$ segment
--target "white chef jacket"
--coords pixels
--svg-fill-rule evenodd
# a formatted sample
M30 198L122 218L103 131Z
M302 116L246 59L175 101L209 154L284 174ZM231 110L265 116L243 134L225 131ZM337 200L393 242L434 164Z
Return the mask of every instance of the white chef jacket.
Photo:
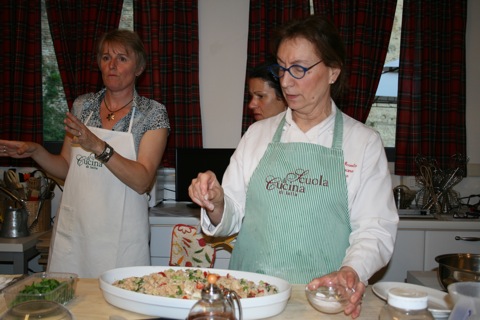
M352 230L349 239L350 245L341 266L350 266L357 272L361 281L366 283L373 274L388 263L393 252L399 218L393 197L391 178L382 140L377 132L343 113L344 128L343 133L343 146L348 193L348 205ZM225 206L222 221L216 226L212 225L205 210L202 208L201 222L204 233L213 236L224 236L234 234L240 230L245 208L246 191L252 174L263 155L285 113L253 123L244 135L231 158L222 180L225 196ZM286 122L284 127L281 142L295 142L316 143L330 148L332 143L335 115L339 111L332 99L332 112L329 117L305 133L293 122L290 108L286 112Z

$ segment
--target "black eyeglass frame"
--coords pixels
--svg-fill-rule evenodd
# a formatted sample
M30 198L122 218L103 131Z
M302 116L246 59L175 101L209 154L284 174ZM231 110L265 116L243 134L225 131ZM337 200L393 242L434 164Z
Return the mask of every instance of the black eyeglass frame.
M306 73L314 67L324 61L323 60L323 59L307 68L297 64L292 65L288 68L283 67L278 64L274 64L268 67L269 72L271 73L273 77L277 80L285 75L285 72L288 72L293 78L297 79L301 79L305 77ZM303 75L300 77L294 76L290 70L292 67L295 68L299 68L303 70ZM273 71L273 68L278 68L278 70L282 70L284 72L281 76L277 74Z

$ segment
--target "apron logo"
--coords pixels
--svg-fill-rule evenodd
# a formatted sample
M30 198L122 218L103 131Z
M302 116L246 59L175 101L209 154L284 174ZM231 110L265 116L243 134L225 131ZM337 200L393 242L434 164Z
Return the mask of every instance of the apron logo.
M92 154L88 155L90 156L85 156L80 154L76 156L77 164L77 166L81 167L84 166L87 168L96 170L101 167L103 166L103 164L95 159L95 156Z
M346 161L344 162L345 168L345 173L347 178L352 174L353 174L357 166L357 164L351 164Z
M309 170L303 169L296 169L295 171L287 174L284 178L271 176L267 176L266 181L266 190L271 191L278 190L279 194L291 195L296 196L300 193L305 193L306 189L310 184L312 186L329 187L328 180L324 179L323 174L316 178L308 177Z

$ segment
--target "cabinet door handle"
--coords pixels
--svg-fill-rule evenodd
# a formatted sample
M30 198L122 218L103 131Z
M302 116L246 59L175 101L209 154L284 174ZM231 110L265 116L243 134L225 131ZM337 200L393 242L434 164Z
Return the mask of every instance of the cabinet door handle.
M480 241L480 238L478 237L465 237L455 236L455 240L464 241Z

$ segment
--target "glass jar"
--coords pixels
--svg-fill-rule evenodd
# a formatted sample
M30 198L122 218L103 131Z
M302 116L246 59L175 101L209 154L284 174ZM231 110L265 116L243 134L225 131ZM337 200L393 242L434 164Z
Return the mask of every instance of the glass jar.
M215 283L217 279L216 275L210 274L208 277L208 283L202 291L201 299L194 304L189 313L187 320L237 320L235 316L235 309L233 300L236 300L239 312L239 320L242 319L241 307L239 297L235 292L231 291L222 292Z
M416 290L400 288L391 288L388 293L387 304L382 309L379 316L379 320L434 320L433 316L428 310L428 293Z

